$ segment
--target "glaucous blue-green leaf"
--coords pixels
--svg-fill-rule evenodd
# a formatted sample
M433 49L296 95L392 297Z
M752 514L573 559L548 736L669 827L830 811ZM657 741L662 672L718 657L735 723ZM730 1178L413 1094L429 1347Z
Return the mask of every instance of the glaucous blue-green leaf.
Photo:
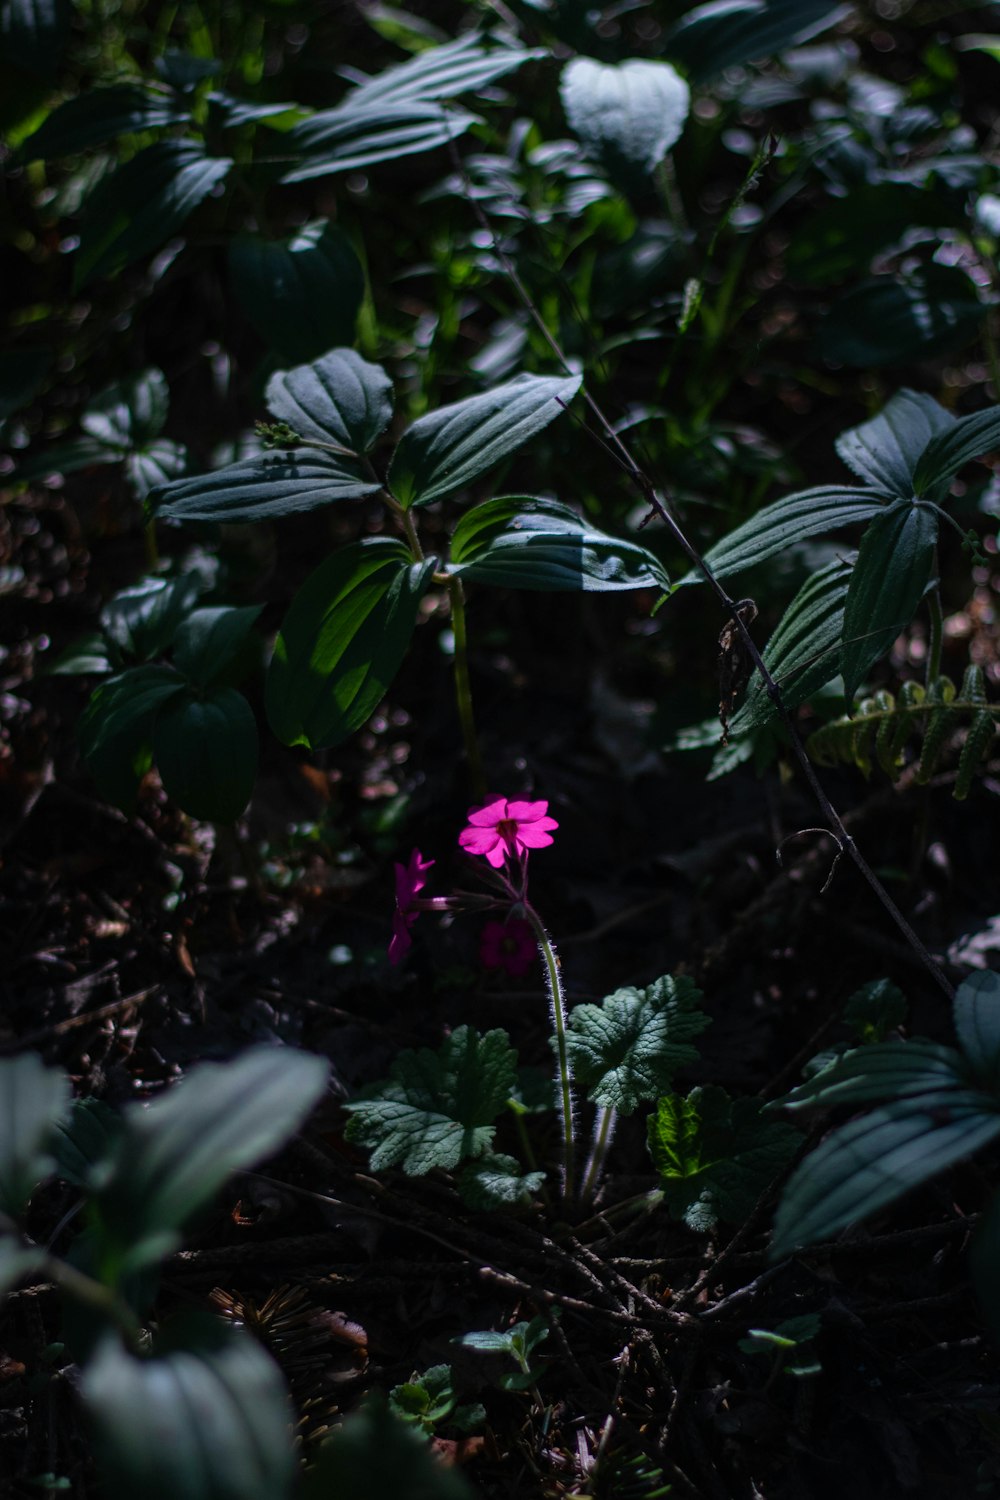
M232 165L231 159L207 156L201 147L189 141L168 140L147 147L103 181L87 200L74 270L74 285L77 290L96 278L109 276L162 246L179 231L195 208L225 179Z
M18 1056L0 1059L0 1212L15 1217L21 1213L34 1189L56 1167L53 1152L54 1131L69 1108L70 1092L68 1080L62 1070L47 1068L36 1054L25 1053Z
M69 0L3 0L0 10L0 45L5 61L43 79L50 79L56 72L69 30L71 11Z
M901 278L883 275L870 279L837 298L818 330L818 349L824 360L858 368L904 365L960 347L977 335L987 311L969 277L959 267L932 265Z
M117 674L99 685L89 699L79 722L78 735L82 756L102 795L124 811L130 812L134 809L139 780L149 765L153 726L157 713L171 698L184 690L184 679L168 665L146 664Z
M233 687L217 687L203 694L188 691L173 698L158 714L153 729L153 754L165 792L191 817L221 823L231 823L243 813L250 799L256 778L258 759L258 739L255 717L246 699Z
M150 1263L175 1248L186 1220L210 1200L233 1172L251 1167L283 1146L322 1097L329 1069L326 1060L282 1046L258 1046L224 1063L199 1063L177 1084L145 1106L132 1104L124 1111L124 1128L113 1170L96 1195L96 1217L107 1263L117 1275Z
M476 1500L476 1493L457 1469L444 1467L435 1457L425 1437L390 1412L382 1396L373 1394L319 1448L303 1481L301 1500L332 1500L335 1496L357 1500Z
M466 485L511 454L560 415L570 403L582 383L580 377L522 375L485 393L436 410L417 420L401 437L390 464L387 484L403 507L428 504Z
M973 972L957 989L954 1004L954 1017L958 1041L975 1072L977 1079L995 1090L1000 1084L1000 975L993 971Z
M94 1098L74 1100L70 1113L57 1127L54 1138L54 1152L58 1176L72 1185L84 1189L97 1184L103 1174L110 1170L116 1148L124 1127L121 1115L101 1100Z
M308 578L294 599L277 638L267 678L266 703L271 728L283 743L322 748L340 743L363 724L383 698L402 661L415 625L419 604L434 571L435 558L416 564L403 544L392 539L375 539L350 546L327 558Z
M762 508L751 519L728 534L705 553L705 559L716 576L722 578L751 568L800 541L873 519L896 497L890 490L840 486L825 486L796 493ZM681 579L677 587L703 582L701 572L692 570Z
M243 663L247 643L254 640L252 629L263 607L258 605L241 607L227 606L209 606L194 610L181 621L174 638L173 662L176 668L195 686L205 688L221 683L233 685L229 675L232 669Z
M789 605L763 653L764 662L780 689L784 706L790 710L797 708L839 673L845 603L853 571L852 561L837 559L809 577ZM756 671L750 680L745 701L731 723L731 734L740 735L774 718L778 711L768 694L763 678Z
M838 435L835 445L839 456L860 478L879 489L907 499L914 494L916 470L924 451L935 436L946 432L955 425L955 418L929 395L904 388L895 394L875 417Z
M72 154L123 135L180 124L190 119L190 112L180 107L176 98L149 89L139 84L125 83L106 87L89 89L58 105L47 117L40 127L22 143L17 154L20 160L50 159Z
M450 1171L462 1161L489 1153L495 1132L494 1121L504 1108L516 1081L516 1055L504 1031L497 1029L480 1036L473 1027L458 1027L436 1053L428 1049L402 1051L394 1061L388 1081L368 1087L362 1097L344 1106L351 1115L345 1138L370 1148L372 1171L399 1164L408 1175L423 1175L437 1167Z
M969 1089L928 1095L925 1106L920 1097L897 1100L835 1129L796 1169L785 1188L776 1216L770 1258L776 1261L796 1248L829 1238L845 1227L891 1204L909 1190L1000 1136L1000 1114L995 1096Z
M918 494L926 494L934 498L946 493L951 480L964 465L1000 446L1000 406L995 406L959 419L933 436L920 456L914 472L914 486Z
M939 521L935 512L926 506L901 499L874 520L863 535L844 609L841 670L848 707L869 668L887 652L898 635L909 624L932 578Z
M290 183L346 171L358 171L380 163L446 146L466 132L477 120L477 116L437 103L375 103L363 108L346 106L316 114L290 131L285 139L301 156L300 164L285 174L281 180Z
M633 1113L640 1103L652 1101L669 1089L677 1070L698 1060L698 1051L690 1042L711 1023L700 1007L702 994L688 977L667 975L642 989L631 987L621 988L604 999L600 1005L578 1003L569 1014L567 1041L574 1077L594 1103L626 1115Z
M545 1173L541 1171L523 1172L521 1164L510 1155L489 1153L466 1165L459 1176L457 1185L464 1203L475 1211L489 1211L512 1208L529 1203L539 1191L545 1179Z
M601 592L646 588L670 592L669 578L656 556L635 542L612 537L596 528L571 509L556 502L525 496L507 496L488 501L466 512L453 533L451 548L452 571L478 582L513 588Z
M298 1462L292 1444L292 1418L285 1381L274 1359L251 1334L207 1321L186 1327L182 1344L147 1359L125 1350L112 1333L106 1335L86 1365L79 1390L93 1429L98 1466L107 1494L160 1500L290 1500Z
M896 1096L937 1094L967 1087L969 1073L956 1049L919 1038L904 1041L897 1040L875 1043L846 1052L769 1108L782 1107L800 1109L872 1102Z
M768 58L790 47L800 45L835 25L851 13L851 7L836 0L708 0L683 16L666 35L666 50L669 56L683 65L693 81L701 83L728 68L748 61Z
M206 589L206 580L198 572L190 571L168 578L149 576L116 594L102 609L100 619L102 629L114 656L116 652L122 661L151 659L160 655L171 645L181 624Z
M108 447L125 452L132 448L140 448L157 436L166 421L169 405L169 391L165 377L160 369L150 368L134 376L127 377L105 388L90 402L81 418L81 426L86 433Z
M271 414L286 423L305 441L334 447L350 454L363 454L370 450L391 420L393 409L393 390L391 381L383 368L364 359L352 349L340 348L332 350L313 362L273 375L267 385L265 399Z
M797 1130L782 1122L768 1121L758 1101L748 1098L731 1099L723 1088L711 1086L693 1089L685 1098L674 1093L659 1100L656 1112L648 1118L648 1141L653 1163L660 1176L664 1200L671 1213L699 1232L710 1232L720 1220L737 1223L748 1218L765 1190L793 1157L802 1139Z
M616 65L605 65L586 57L575 57L564 66L560 82L560 94L567 120L590 158L600 163L613 179L620 179L626 186L644 181L681 136L689 110L690 92L686 82L667 62L630 59Z
M365 478L356 462L344 455L304 447L287 452L264 452L207 474L180 479L154 490L150 502L157 516L182 521L210 521L218 523L264 520L313 509L341 500L360 498L379 490L379 483Z
M357 314L364 294L364 272L348 236L338 226L323 220L306 225L288 239L268 240L257 234L239 234L230 241L228 255L232 286L248 318L271 349L288 359L306 361L337 345L350 345L354 339Z

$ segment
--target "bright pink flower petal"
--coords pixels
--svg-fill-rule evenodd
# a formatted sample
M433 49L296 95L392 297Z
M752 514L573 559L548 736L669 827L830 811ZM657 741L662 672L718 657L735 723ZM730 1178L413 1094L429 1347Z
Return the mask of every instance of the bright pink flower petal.
M482 807L471 809L468 815L468 820L471 825L478 827L493 827L507 816L507 803L505 798L498 797Z
M400 963L412 945L412 941L409 930L409 921L398 910L393 917L393 932L388 951L389 962L395 966Z
M462 849L473 855L488 855L496 846L505 847L503 841L494 828L484 828L468 827L462 831L459 837L459 844Z
M519 822L533 822L547 814L548 808L548 802L543 800L537 801L515 800L507 803L507 817Z
M551 835L536 825L523 825L518 828L516 836L516 841L519 847L528 849L545 847L554 843Z
M486 851L486 857L491 866L498 869L505 863L509 852L505 843L500 839L492 848Z

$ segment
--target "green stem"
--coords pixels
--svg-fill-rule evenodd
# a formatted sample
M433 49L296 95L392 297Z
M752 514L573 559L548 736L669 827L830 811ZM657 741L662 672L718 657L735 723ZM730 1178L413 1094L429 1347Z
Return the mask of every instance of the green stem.
M580 1191L581 1202L586 1203L593 1195L602 1172L617 1123L618 1112L612 1107L600 1107L596 1115L592 1149L585 1171Z
M545 968L554 1027L558 1065L557 1084L559 1088L563 1131L563 1201L567 1204L572 1200L575 1184L575 1151L570 1064L566 1039L566 1007L558 956L539 916L530 903L524 902L524 912L532 927Z
M116 1325L132 1349L139 1347L140 1325L123 1299L110 1288L59 1258L47 1256L44 1263L44 1269L54 1282L70 1297L105 1316Z
M925 683L928 688L940 676L943 630L943 619L939 587L935 587L928 597L928 604L930 616L930 624Z
M464 592L460 578L451 574L447 581L454 639L454 674L457 705L474 798L479 802L484 802L486 797L485 775L476 731L468 666L468 651Z

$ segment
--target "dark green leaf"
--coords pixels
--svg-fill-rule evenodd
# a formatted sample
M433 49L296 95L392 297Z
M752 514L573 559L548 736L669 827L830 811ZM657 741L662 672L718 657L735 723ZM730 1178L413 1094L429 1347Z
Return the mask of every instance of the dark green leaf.
M161 708L174 696L184 691L184 680L170 667L163 665L143 665L115 675L99 686L91 696L80 720L78 735L84 760L102 795L124 811L131 812L134 808L139 779L148 767L154 720Z
M853 184L848 196L828 200L797 227L784 261L791 280L823 286L852 275L867 274L874 254L899 239L915 225L959 227L965 212L959 200L950 194L930 192L908 183L879 181Z
M887 652L898 635L908 626L931 580L938 530L937 514L924 505L900 500L872 522L862 539L844 609L841 667L848 709L869 668Z
M776 1216L770 1257L778 1261L797 1247L818 1242L892 1203L909 1190L1000 1136L1000 1121L995 1098L966 1089L941 1096L930 1095L931 1106L923 1109L921 1098L900 1100L853 1120L833 1132L796 1169L785 1188Z
M966 463L985 454L1000 445L1000 407L995 406L958 420L933 436L920 456L914 475L914 486L918 494L926 494L936 499L939 491L946 492L951 480Z
M972 973L957 989L954 1004L954 1020L959 1043L972 1065L978 1080L991 1089L1000 1088L1000 975L992 971Z
M267 679L267 714L273 730L283 743L322 748L338 744L363 724L384 696L403 659L416 622L419 605L435 567L434 558L415 565L403 544L391 539L377 539L350 546L328 558L307 579L293 601L277 639Z
M901 280L889 275L874 277L836 299L818 332L819 351L825 360L859 368L907 364L962 346L976 335L988 311L968 276L959 267L932 265Z
M68 1081L61 1069L47 1069L40 1058L31 1052L0 1060L0 1211L12 1217L19 1215L38 1183L53 1171L55 1164L52 1150L55 1130L69 1108L70 1094Z
M124 453L133 448L142 448L158 435L166 421L169 405L169 391L165 377L159 369L149 368L141 373L114 383L100 392L89 404L81 419L81 426L87 434L106 446Z
M363 454L370 450L391 420L393 409L392 383L382 367L368 362L351 349L334 349L315 362L273 375L267 385L265 400L272 414L286 423L307 442L334 446L350 454Z
M113 668L108 658L102 635L94 633L79 639L46 668L46 675L85 675L89 674L104 675L112 672Z
M69 30L71 7L67 0L3 0L0 10L0 44L6 61L44 79L49 79L56 73Z
M955 1049L917 1038L909 1041L889 1041L867 1045L844 1053L831 1064L776 1103L782 1107L799 1108L828 1108L840 1103L859 1104L894 1097L917 1096L967 1088L968 1076L960 1055Z
M460 1473L437 1462L424 1437L389 1412L383 1399L374 1396L322 1445L305 1479L302 1500L333 1500L333 1496L353 1500L474 1500L474 1493Z
M57 1175L77 1188L88 1189L109 1168L124 1127L121 1115L98 1098L84 1098L74 1102L69 1117L58 1125L54 1139L54 1150Z
M288 140L302 155L301 164L284 175L281 182L292 183L340 172L361 170L377 164L448 145L467 131L478 119L474 115L435 103L414 102L395 104L374 103L368 108L343 106L337 109L319 113L289 131Z
M904 388L895 394L874 418L840 434L836 441L837 452L845 463L865 481L900 498L912 498L915 488L915 473L922 455L935 435L948 432L955 424L955 418L929 395Z
M346 98L351 107L369 107L376 103L433 102L454 98L463 93L479 89L516 70L526 61L547 55L541 49L527 50L514 46L484 46L482 36L474 31L451 42L425 50L399 66L385 70L355 86Z
M161 141L143 150L101 184L87 201L74 272L74 285L78 289L99 276L109 276L162 246L179 231L191 213L228 174L232 160L206 156L200 147L188 141Z
M228 673L243 658L248 641L253 640L252 629L263 607L258 605L241 607L211 606L195 610L182 621L174 638L174 665L195 686L206 688L223 681L229 686Z
M256 778L258 758L258 741L255 717L245 698L232 687L221 687L202 697L187 693L174 697L157 715L153 733L153 754L165 792L191 817L229 824L242 814L250 799Z
M626 589L655 588L669 593L669 579L656 556L633 541L614 538L592 526L573 510L556 502L525 496L510 496L493 499L468 511L458 523L451 542L452 571L478 582L514 588L603 592Z
M115 595L101 612L101 624L106 637L124 659L149 660L162 654L173 642L180 626L206 588L206 580L196 572L187 572L171 578L148 577Z
M458 1027L435 1054L428 1049L402 1051L392 1065L390 1080L365 1090L367 1096L344 1106L351 1114L345 1138L371 1148L371 1167L374 1172L399 1163L408 1175L423 1175L435 1168L450 1170L466 1159L480 1157L489 1152L495 1132L494 1121L503 1110L516 1081L516 1054L502 1030L490 1031L481 1037L472 1027Z
M276 1362L250 1334L213 1324L188 1335L186 1345L150 1359L139 1359L122 1348L112 1334L105 1337L84 1371L80 1391L95 1431L95 1445L107 1494L142 1497L147 1500L281 1500L290 1497L297 1465L291 1438L291 1416L285 1383Z
M567 1044L576 1081L588 1091L588 1097L599 1105L629 1115L642 1103L651 1101L670 1088L677 1070L698 1060L698 1051L690 1042L711 1023L700 1007L702 994L687 977L663 976L645 989L629 987L615 991L598 1005L580 1003L570 1012Z
M884 1041L889 1033L904 1023L908 1012L908 1004L900 989L885 978L867 983L852 994L844 1007L844 1019L864 1044Z
M277 102L265 103L251 102L220 90L211 90L207 96L210 119L219 129L234 129L264 121L279 129L300 119L303 113L301 107L295 104Z
M576 57L566 64L561 75L560 93L566 117L591 159L599 162L613 179L621 180L626 187L647 177L679 139L689 112L690 92L687 84L669 63L634 59L609 67L586 57Z
M341 229L325 220L304 226L288 239L269 241L259 235L241 234L229 242L229 264L233 288L249 319L269 347L290 360L310 360L336 345L349 345L354 341L356 317L364 294L364 272L349 238Z
M144 503L151 492L182 476L188 467L188 453L184 446L165 439L160 439L149 444L143 451L130 454L125 462L125 472L137 499Z
M219 74L223 67L221 60L211 57L199 56L177 49L169 49L153 61L153 73L172 89L182 94L192 94L203 81Z
M515 1158L505 1154L487 1154L468 1164L463 1169L458 1180L459 1191L465 1204L475 1211L488 1211L512 1208L530 1203L544 1183L545 1173L541 1171L523 1173L521 1166Z
M344 456L303 447L289 453L271 452L255 455L208 474L182 479L157 489L150 500L158 517L186 521L256 521L309 510L340 500L359 498L379 490L378 482L365 479L358 465Z
M728 68L752 60L768 58L779 52L807 41L833 26L850 13L850 6L831 0L711 0L689 11L667 34L666 51L670 57L685 66L694 81L701 83Z
M329 1065L323 1059L285 1048L263 1046L250 1049L228 1063L198 1063L181 1082L146 1106L130 1105L125 1113L125 1128L113 1172L96 1197L99 1227L108 1259L119 1274L157 1260L177 1245L180 1230L193 1213L210 1201L232 1172L249 1168L277 1150L300 1126L324 1092Z
M405 506L428 504L467 484L512 453L561 414L580 387L580 377L546 377L524 374L500 387L440 409L419 419L404 433L392 457L387 481L397 500Z
M179 124L191 119L189 111L181 109L174 98L156 93L138 84L125 84L84 91L56 107L37 130L23 142L17 154L20 160L48 159L78 153L84 149L124 135Z

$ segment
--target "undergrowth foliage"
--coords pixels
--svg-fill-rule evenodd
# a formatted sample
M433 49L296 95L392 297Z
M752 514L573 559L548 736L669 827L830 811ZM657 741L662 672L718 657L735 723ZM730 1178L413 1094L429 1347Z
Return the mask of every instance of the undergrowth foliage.
M767 1233L772 1273L1000 1138L1000 977L983 970L954 987L841 821L813 767L883 772L898 788L944 782L957 802L995 795L996 671L972 654L945 673L946 625L990 574L1000 427L994 310L1000 218L996 171L956 112L957 53L1000 57L989 37L927 42L912 89L859 66L883 46L862 6L773 0L590 12L565 4L456 7L449 23L377 5L357 10L381 65L363 72L323 15L279 24L265 6L120 13L1 0L9 166L33 254L52 238L68 265L12 323L12 350L0 356L0 411L14 506L66 482L101 486L123 535L140 537L144 566L109 583L89 630L56 655L45 676L88 680L75 743L98 795L131 819L155 791L190 822L241 827L265 767L311 756L323 775L418 671L449 680L452 790L450 847L406 847L398 821L381 824L385 939L368 966L380 998L457 994L427 978L427 932L444 952L466 917L483 918L482 963L534 1009L530 1027L484 1026L468 1001L427 1045L398 1048L367 1084L332 1089L327 1059L282 1043L199 1064L148 1101L114 1109L31 1052L0 1060L0 1292L55 1284L63 1307L64 1346L104 1494L203 1500L318 1500L327 1496L464 1500L472 1486L433 1454L489 1453L501 1422L577 1423L579 1445L545 1493L621 1499L699 1492L672 1454L687 1375L668 1375L656 1337L689 1351L711 1322L720 1269ZM475 667L520 592L548 596L552 639L573 642L573 603L629 607L636 641L659 634L677 656L692 592L720 605L722 636L684 649L691 690L655 730L670 751L707 752L709 778L798 763L840 854L848 853L951 1008L957 1046L907 1034L907 997L877 978L840 1007L852 1043L804 1051L756 1098L712 1082L711 996L682 959L575 1002L552 923L536 903L549 850L600 812L539 785L539 768L481 737ZM310 1360L320 1335L304 1293L178 1307L160 1279L227 1182L274 1159L306 1132L303 1153L345 1152L356 1175L344 1201L289 1185L342 1217L388 1223L401 1194L418 1233L449 1249L437 1208L468 1232L469 1260L532 1315L449 1335L448 1357L377 1386L331 1436ZM572 1323L590 1304L542 1285L550 1267L574 1268L622 1343L612 1410L569 1418L557 1371L584 1385ZM822 1375L823 1313L810 1309L730 1338L763 1392ZM696 1245L700 1271L675 1293L655 1262L593 1252L586 1239L655 1221ZM1000 1338L1000 1197L973 1237L969 1265L989 1329ZM781 444L734 414L762 382L828 437ZM980 376L910 388L978 340ZM211 320L195 337L143 338L188 303ZM620 1396L640 1344L657 1376L632 1410ZM528 1248L523 1278L491 1264L503 1236ZM292 590L272 558L296 546L310 557ZM625 1191L622 1139L647 1152ZM422 646L430 618L446 624L430 666ZM684 726L704 687L719 713ZM808 1111L831 1111L821 1140L799 1124ZM843 993L821 975L817 987L834 1019ZM55 1184L73 1207L46 1225ZM303 66L315 30L320 71Z

